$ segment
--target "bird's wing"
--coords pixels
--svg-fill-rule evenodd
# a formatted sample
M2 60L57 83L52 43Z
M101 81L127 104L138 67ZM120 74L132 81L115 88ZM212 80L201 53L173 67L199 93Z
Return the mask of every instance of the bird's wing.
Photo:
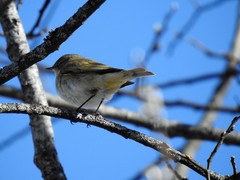
M110 73L119 72L123 70L123 69L114 68L98 62L84 58L83 57L80 61L78 58L76 58L74 63L76 63L76 68L71 68L73 69L73 73L92 73L101 74ZM79 65L80 63L81 69L77 68L77 64Z

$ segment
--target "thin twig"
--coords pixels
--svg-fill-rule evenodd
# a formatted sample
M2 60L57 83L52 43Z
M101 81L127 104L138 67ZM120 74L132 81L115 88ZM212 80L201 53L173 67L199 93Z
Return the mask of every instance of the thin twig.
M180 177L182 176L175 170L167 159L166 158L165 163L166 163L168 168L171 170L178 180L187 180L187 178Z
M159 87L163 89L167 88L171 88L175 86L190 84L196 83L200 83L202 81L210 80L215 78L219 78L224 74L222 73L209 73L211 74L207 74L194 77L183 79L175 80L163 83L158 84L158 88Z
M200 3L196 0L189 0L189 1L193 7L197 9L198 7L199 9Z
M227 130L222 133L218 142L213 150L210 155L208 159L207 160L207 179L210 180L210 168L212 160L214 156L217 152L223 142L227 135L231 133L234 129L234 127L237 122L240 118L240 116L238 116L234 118L229 126Z
M196 7L195 11L191 14L188 20L183 26L180 31L176 33L176 35L170 43L168 47L168 53L173 53L178 44L186 35L194 26L196 23L199 17L205 12L221 5L230 1L218 0L213 0L215 1L211 1L211 2L204 5L197 4L199 5L194 7Z
M142 170L132 178L130 179L133 180L140 180L144 177L145 173L145 172L149 171L147 170L154 166L159 166L163 161L163 156L159 156L156 160Z
M37 33L35 33L29 34L31 33L27 34L27 38L30 39L32 39L43 35L49 31L49 29L48 28L44 28L44 29Z
M194 77L183 79L175 80L168 82L156 85L162 89L169 88L171 88L175 86L190 84L196 83L200 83L202 81L210 80L216 78L222 78L226 77L230 75L233 76L237 76L240 72L238 70L232 69L231 70L221 73L211 73Z
M235 157L233 156L231 156L231 162L233 169L233 175L237 175L237 169L235 161Z
M39 25L43 15L49 5L51 1L52 0L45 0L45 1L42 7L39 12L39 15L34 25L30 31L27 35L27 37L31 38L34 37L34 32L35 30Z
M164 103L165 106L172 107L178 106L179 108L179 106L191 108L197 110L209 111L208 110L223 112L228 113L234 113L232 114L239 113L240 111L240 107L238 106L234 108L230 107L222 106L218 106L204 105L197 103L185 101L182 100L170 101L165 100Z
M225 60L225 61L229 59L228 58L229 55L225 53L219 53L209 49L209 48L206 47L206 46L195 39L193 38L188 38L188 42L198 49L200 50L206 55L210 57L212 57Z
M154 36L152 41L147 51L144 59L144 63L143 68L148 63L151 57L156 51L160 49L159 41L162 36L163 38L163 36L167 30L170 22L177 9L177 5L176 4L172 4L171 8L169 10L165 15L164 17L161 25L158 26L160 27L156 27Z
M239 113L240 111L240 107L233 107L221 106L205 105L193 102L191 102L183 100L174 100L172 101L166 100L162 101L159 101L159 106L163 105L167 107L181 107L192 108L192 109L205 111L209 110L222 112L229 113L234 113L232 114ZM145 102L147 100L145 99L137 93L139 91L131 91L121 90L117 92L117 95L126 95L137 99ZM1 87L0 89L1 91Z

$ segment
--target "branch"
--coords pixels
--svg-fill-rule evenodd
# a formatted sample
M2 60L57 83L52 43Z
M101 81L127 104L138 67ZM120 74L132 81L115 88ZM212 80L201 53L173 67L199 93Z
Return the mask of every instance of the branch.
M231 156L231 162L233 169L233 175L235 175L236 177L237 173L237 169L236 165L235 158L234 156Z
M106 106L102 106L100 109L101 114L108 118L112 118L120 121L133 124L139 126L144 127L157 132L161 132L169 137L183 137L187 139L198 139L214 141L218 141L219 138L223 130L209 127L201 127L184 124L172 120L156 119L150 119L140 115L127 110L121 109L117 109L112 107ZM23 96L22 92L18 89L12 87L6 86L0 86L0 94L7 97L23 100ZM75 110L76 108L57 97L49 94L47 94L48 103L52 106L71 110ZM224 141L225 144L234 145L240 145L240 133L231 133Z
M239 113L240 111L240 107L233 108L231 107L221 106L217 106L203 105L198 103L190 102L182 100L177 100L173 101L163 100L165 101L160 101L158 102L159 106L163 106L171 107L180 106L194 109L199 110L207 111L208 110L219 111L227 113ZM146 99L139 94L138 91L131 91L121 90L117 92L117 95L126 95L137 99L142 101L146 102ZM1 87L0 89L0 95L1 93Z
M216 88L209 102L209 106L221 106L222 103L225 95L232 81L232 76L230 75L222 78L221 81ZM226 73L236 69L237 63L238 63L236 60L240 59L239 46L240 48L240 24L239 22L236 28L235 33L233 39L233 44L230 52L231 56L229 56L228 63L228 64L225 70ZM203 116L199 123L199 126L212 126L213 123L215 119L217 113L216 111L208 110ZM201 143L202 142L190 141L189 141L185 147L183 152L187 153L185 154L190 154L193 158L194 156L196 151L199 147ZM186 174L187 170L184 166L179 166L179 171L184 172L180 174ZM237 21L240 22L240 17L239 15ZM223 1L217 1L220 2L225 2Z
M0 0L0 17L4 11L5 8L6 10L6 6L7 6L13 1L11 0Z
M175 161L183 164L187 166L201 175L205 177L207 176L207 170L192 159L188 156L181 153L175 150L168 145L166 143L153 138L134 130L132 130L121 125L104 119L101 115L96 116L92 115L74 111L70 111L65 109L61 109L47 106L32 104L10 104L12 103L6 104L2 104L1 102L0 107L0 113L16 113L33 114L44 115L67 119L73 122L78 122L85 123L89 125L93 125L104 129L110 132L112 132L122 136L122 137L133 140L139 143L156 150L164 155L169 158ZM210 172L210 177L213 179L221 179L224 177L211 171Z
M213 150L210 155L208 159L207 160L207 166L208 174L207 179L210 180L210 175L209 173L212 160L214 156L217 152L224 140L234 129L234 127L237 122L240 118L240 116L238 116L234 118L229 126L227 130L222 133L218 142ZM236 175L236 173L233 174Z
M172 4L171 8L169 10L164 16L161 26L156 28L155 32L154 37L149 47L146 52L145 59L144 57L144 64L143 66L144 68L149 61L154 52L155 52L160 49L159 41L167 31L168 29L169 24L175 13L177 9L177 5L176 4Z
M224 74L222 73L209 73L211 74L207 74L194 77L186 78L184 79L174 80L167 82L158 84L157 86L163 89L166 88L171 88L175 86L184 85L188 84L199 83L199 82L209 80L214 78L218 78L222 76Z
M198 110L209 111L209 110L222 112L229 113L240 113L240 107L232 108L231 107L217 106L204 105L196 103L195 103L179 100L175 101L164 101L164 105L169 107L180 106L186 107Z
M163 89L164 88L170 88L176 86L190 84L197 83L215 78L224 78L230 76L237 76L240 72L238 70L234 69L229 69L229 70L222 73L212 73L204 75L202 75L194 77L184 79L174 80L169 82L158 84L157 86ZM230 56L225 56L228 57Z
M170 53L174 52L174 51L178 44L186 35L193 27L202 14L206 11L210 10L227 2L229 2L230 1L218 0L214 0L204 5L197 5L195 10L191 15L187 21L183 26L180 31L176 33L176 35L170 43L167 50Z
M51 1L52 0L45 0L45 2L39 12L39 15L34 25L30 31L27 35L27 36L31 38L32 37L34 36L34 32L37 27L38 27L44 13Z
M144 177L146 172L150 169L152 168L150 167L156 166L160 166L161 163L164 162L164 157L162 156L158 156L160 157L156 158L156 160L150 164L134 176L130 179L133 180L140 180Z
M228 60L228 56L230 55L223 53L218 53L214 51L211 50L204 45L198 41L192 38L189 38L188 40L191 45L192 43L192 45L200 50L206 55L210 57L218 58L221 59Z
M32 132L34 147L34 161L37 166L41 171L42 175L45 179L54 179L65 180L66 178L64 171L61 164L58 159L56 148L55 148L53 131L50 117L46 116L34 115L30 115L31 120L30 123ZM18 14L16 4L13 0L6 8L0 17L1 24L7 41L7 51L11 61L16 62L19 58L21 56L30 51L26 36ZM38 70L36 65L33 65L27 69L19 75L19 78L23 92L24 96L24 101L30 103L35 103L39 104L48 105L46 97L39 77Z
M177 178L175 179L182 180L187 180L187 178L185 178L181 177L181 176L172 166L170 162L166 159L165 160L165 164L166 162L167 166L175 176Z
M60 45L70 37L72 33L78 29L88 17L94 13L105 1L106 0L89 0L80 8L79 8L77 12L71 17L61 26L50 32L48 36L44 39L44 42L40 45L38 46L30 52L24 55L15 62L8 66L3 67L0 71L0 84L2 84L6 82L12 78L18 75L18 74L32 65L45 58L50 54L55 51L59 49Z
M39 32L37 33L28 34L26 35L28 39L32 39L43 35L49 31L49 29L47 28L43 29Z
M209 102L209 107L219 107L221 106L225 95L232 81L232 76L230 75L227 77L222 78L221 82L219 83L215 89ZM211 110L207 110L200 120L197 126L210 127L211 127L214 121L217 114L217 111ZM201 144L201 141L198 141L190 140L186 145L183 151L184 152L194 157L197 150ZM187 172L187 169L183 166L180 165L178 168L178 172L183 175L184 177ZM233 64L232 65L231 60L225 70L227 72L234 68L235 68L235 64Z

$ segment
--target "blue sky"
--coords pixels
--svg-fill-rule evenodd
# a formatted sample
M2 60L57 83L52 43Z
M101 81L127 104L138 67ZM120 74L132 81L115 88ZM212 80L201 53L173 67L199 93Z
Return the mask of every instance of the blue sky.
M115 67L127 69L136 67L136 63L133 61L132 54L140 56L148 49L154 35L154 26L161 23L165 14L169 11L172 3L178 4L178 9L169 24L168 30L160 40L161 50L154 54L147 65L148 70L154 72L156 76L145 79L147 84L156 84L203 74L221 72L226 64L224 60L208 58L200 51L189 44L187 40L191 36L217 52L228 52L231 46L236 20L237 0L231 0L216 8L202 14L183 40L177 46L173 54L167 54L167 49L174 36L186 23L194 9L190 2L185 0L171 1L167 0L163 1L155 0L150 1L128 0L117 1L110 0L105 3L79 28L58 50L39 63L46 66L51 66L62 54L75 53ZM127 140L117 135L93 126L87 128L85 124L76 124L72 125L67 121L53 119L56 145L59 157L68 178L72 180L79 179L106 179L125 180L133 177L159 156L157 152L131 140ZM9 179L13 180L22 179L41 179L40 172L33 163L33 148L30 130L25 136L0 152L0 164L1 170L0 179ZM218 81L212 80L196 84L180 86L159 91L166 100L185 100L200 103L207 103ZM55 1L49 7L40 27L54 29L64 23L85 1ZM0 119L0 143L9 136L27 127L30 119L25 115L17 115L1 114ZM227 146L223 145L215 157L212 166L213 170L222 174L231 174L230 156L237 155L237 146ZM176 108L165 108L165 117L177 121L190 124L196 124L203 114L203 112L180 107ZM25 30L29 31L38 15L38 11L44 1L37 1L33 4L30 0L25 0L19 9ZM109 105L130 110L138 113L141 102L128 98L119 98L110 102ZM175 148L181 148L183 142L182 138L167 139L162 137L161 133L157 133L128 124L124 125L165 141ZM223 104L234 108L239 104L239 87L237 82L233 82ZM196 159L199 163L205 166L208 157L215 144L211 142L205 142L198 151ZM45 90L56 95L55 82L53 74L42 74L41 77L44 83ZM226 129L234 116L233 114L219 113L214 126ZM43 41L42 37L30 41L31 49ZM5 84L20 87L16 77L15 78ZM190 170L189 179L203 178ZM0 97L0 102L17 102L17 100ZM5 42L3 38L0 39L1 46L5 46ZM236 157L237 166L240 166L240 158ZM211 1L203 0L200 3L206 3ZM235 131L239 131L240 127L236 127ZM46 18L47 14L53 18ZM222 168L222 163L227 166Z

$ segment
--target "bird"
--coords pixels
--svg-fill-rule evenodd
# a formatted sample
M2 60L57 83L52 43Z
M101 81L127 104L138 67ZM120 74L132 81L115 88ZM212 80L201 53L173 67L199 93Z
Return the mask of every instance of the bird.
M76 54L66 54L59 58L52 67L46 68L49 70L54 70L56 77L56 83L55 81L57 91L61 98L70 103L76 106L78 106L77 111L80 111L83 107L87 109L96 109L95 112L97 113L101 105L112 99L113 95L121 88L133 84L132 79L142 77L154 75L154 73L147 71L143 68L138 68L127 70L111 67L93 60L91 60Z

